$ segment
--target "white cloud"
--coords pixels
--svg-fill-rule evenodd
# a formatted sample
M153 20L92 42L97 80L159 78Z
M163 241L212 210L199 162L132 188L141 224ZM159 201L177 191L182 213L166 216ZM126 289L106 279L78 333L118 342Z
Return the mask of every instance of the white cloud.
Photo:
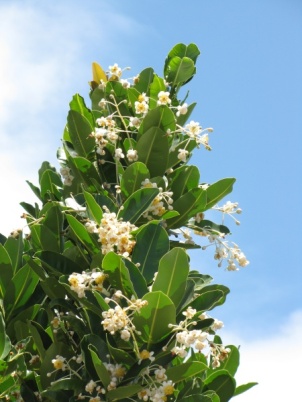
M55 3L46 1L38 5L35 1L18 2L13 1L0 4L1 23L0 28L0 52L1 56L0 73L0 156L1 163L0 178L1 197L0 202L0 232L6 235L19 224L19 201L32 201L36 198L27 190L26 179L37 183L37 171L43 160L49 160L52 164L56 164L56 151L60 144L60 139L66 119L69 101L75 92L85 91L84 96L88 94L88 82L90 78L90 62L98 58L97 49L101 48L103 54L109 54L113 47L119 53L120 37L133 36L133 28L137 31L144 29L130 19L110 10L104 1L98 2L99 14L81 2L73 2ZM69 10L72 6L72 16Z
M257 340L248 340L242 339L234 334L225 332L222 336L225 343L240 345L240 358L241 362L236 377L237 385L244 384L250 382L258 382L258 385L245 393L235 398L236 402L275 401L297 401L297 386L300 381L300 361L302 354L302 309L291 314L275 334L274 336Z

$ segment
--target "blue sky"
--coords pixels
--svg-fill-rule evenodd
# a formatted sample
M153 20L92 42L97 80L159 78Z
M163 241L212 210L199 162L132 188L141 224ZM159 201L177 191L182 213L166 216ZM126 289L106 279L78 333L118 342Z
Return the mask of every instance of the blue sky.
M302 3L298 0L256 0L252 2L236 0L190 1L109 1L99 0L54 2L0 0L1 25L0 30L0 154L2 165L0 176L1 193L0 206L0 232L6 233L20 225L18 202L34 200L24 181L37 182L37 171L42 161L47 159L56 166L56 155L66 118L69 99L77 92L88 98L88 82L91 77L91 61L97 61L105 68L116 62L122 66L131 66L133 75L150 65L161 75L164 60L169 50L177 43L196 43L201 50L196 77L188 85L190 102L197 101L193 118L203 126L215 128L210 140L213 152L198 151L191 161L200 168L202 181L213 182L224 177L237 177L234 192L226 200L238 201L243 211L239 228L228 221L233 234L231 239L240 246L250 261L249 267L233 273L217 268L210 251L192 251L192 267L212 275L215 281L230 286L231 292L226 305L215 311L215 316L225 322L224 335L233 343L242 345L242 371L239 375L241 381L257 380L262 384L237 401L277 400L280 390L274 398L273 384L285 378L272 370L284 356L293 372L297 353L302 353L299 340L302 334L302 276L299 239L301 222L302 83ZM291 400L288 388L285 395Z

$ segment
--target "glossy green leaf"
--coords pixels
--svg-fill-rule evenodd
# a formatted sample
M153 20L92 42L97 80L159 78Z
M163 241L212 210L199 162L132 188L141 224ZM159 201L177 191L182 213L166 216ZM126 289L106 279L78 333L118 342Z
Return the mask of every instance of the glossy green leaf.
M94 127L95 125L95 121L92 112L88 109L86 105L83 97L78 94L75 94L69 104L70 105L70 109L75 111L79 113L87 119L91 127Z
M170 60L174 57L181 57L179 58L187 57L191 59L195 64L197 60L197 59L200 54L200 52L196 44L192 43L188 45L182 44L184 43L179 43L174 46L170 51L166 59L165 64L164 74L166 77L168 73L167 68L167 66Z
M170 181L171 179L170 186L171 190L173 193L173 200L175 201L179 198L185 193L199 185L200 176L199 169L195 166L188 166L184 165L174 170L169 176Z
M124 221L128 221L134 224L140 217L149 207L156 196L158 195L159 191L157 188L144 188L136 191L130 196L127 199L123 205L123 208L119 210L118 216L119 220L121 217Z
M31 387L30 387L25 383L27 382L22 382L20 386L20 394L23 400L27 402L39 402L39 400L37 398L37 397Z
M18 270L8 285L3 302L4 304L5 310L8 314L6 318L8 318L15 311L26 303L32 295L38 283L39 279L38 275L34 272L27 263L25 266Z
M128 353L125 350L116 348L110 345L110 344L107 338L107 343L109 352L111 357L117 364L121 364L124 366L132 366L135 362L136 364L136 359L133 357Z
M131 385L120 386L115 389L111 390L106 394L109 402L110 401L123 400L131 399L130 397L136 394L143 389L143 386L139 384L129 384Z
M22 323L26 324L28 320L33 320L41 309L41 305L40 304L36 304L21 310L20 313L15 316L14 317L9 323L7 327L7 332L8 336L12 339L16 336L17 328L20 323ZM17 339L19 340L23 339L27 336ZM27 332L28 334L28 329Z
M153 68L146 68L139 74L139 78L135 84L134 87L138 92L143 93L143 92L148 93L149 87L153 80L154 76L154 72Z
M107 370L107 369L97 354L94 349L96 349L91 345L87 347L90 351L92 361L95 369L97 373L99 378L102 382L105 388L106 387L107 388L110 383L111 379L108 371Z
M154 74L152 83L150 84L149 89L150 91L149 96L150 94L149 104L150 110L156 107L157 106L158 94L161 91L166 91L166 86L164 81L163 78L159 77L158 75Z
M88 192L84 191L84 195L86 202L90 219L94 220L97 224L100 224L103 214L102 208L99 205L96 200L94 196Z
M241 386L236 387L236 389L234 395L235 396L239 395L247 391L256 385L258 385L258 383L256 382L250 382L250 383L239 385Z
M219 290L212 290L202 294L197 297L192 301L191 300L190 306L195 309L199 312L203 312L208 311L212 309L216 306L220 304L221 300L225 297L223 291Z
M150 179L150 174L148 169L144 163L140 162L135 162L130 165L127 168L124 172L121 179L121 189L124 195L127 197L142 187L142 182L146 179Z
M206 191L207 195L207 199L206 208L207 210L215 205L223 198L232 191L233 187L234 182L235 183L236 179L234 178L225 178L214 183L209 186Z
M67 220L73 232L76 237L86 248L94 253L98 253L98 252L100 248L96 240L95 240L91 237L87 231L87 230L83 224L79 222L76 218L71 215L66 215Z
M228 402L234 395L236 387L236 383L234 378L225 370L221 370L219 369L212 374L204 380L204 390L213 390L219 397L221 402Z
M43 224L35 224L31 226L31 239L32 245L34 250L47 250L57 252L59 253L61 250L60 240L48 227Z
M140 263L139 269L142 274L148 283L153 279L154 275L158 270L159 261L162 257L169 249L169 238L167 233L165 229L157 222L151 222L143 227L136 236L136 244L134 247L132 255L132 260L135 264Z
M8 354L10 350L11 346L10 340L6 333L5 326L5 324L2 313L0 311L0 359L4 359Z
M90 122L86 117L82 115L78 112L74 110L70 110L68 114L68 119L67 117L69 135L73 146L75 150L78 154L80 156L86 157L89 153L93 151L95 147L95 142L94 138L90 136L94 128L90 123Z
M204 210L206 203L206 193L204 189L198 188L193 188L183 195L173 203L173 209L179 212L179 216L171 219L167 222L169 228L178 228L186 224L190 218L194 216L198 213Z
M101 360L107 361L108 350L107 345L103 339L99 336L91 333L84 336L81 341L80 345L84 363L87 371L91 378L95 378L97 375L92 359L90 349L91 345L97 349L98 355Z
M31 181L26 180L26 182L29 186L33 192L37 197L38 198L42 201L41 192L39 188L30 182Z
M157 127L150 127L139 139L137 143L137 149L139 161L144 163L147 167L150 173L151 177L160 176L164 174L167 169L169 154L169 142L165 132L161 129Z
M77 172L75 175L77 175L79 179L78 179L80 183L82 183L86 185L90 191L94 192L98 189L97 185L100 185L100 177L96 168L94 164L87 159L83 157L72 157L74 158L69 157L68 160L70 164L72 169L72 173Z
M140 268L135 265L132 261L128 259L124 259L125 266L127 267L134 290L138 298L139 297L140 298L148 292L148 288L146 282L146 281L140 270Z
M57 276L65 275L69 275L75 272L82 273L83 267L62 254L50 251L41 251L36 253L36 257L38 257L41 262L43 267L45 268L48 273Z
M13 269L11 260L10 256L5 248L1 243L0 245L0 299L3 299L6 289L13 276Z
M43 172L40 182L41 190L41 197L45 200L49 194L49 196L54 195L55 199L60 200L61 198L61 193L59 189L63 187L63 185L60 176L55 172L52 170L48 169Z
M76 394L80 394L83 389L84 389L87 382L83 381L78 378L64 378L59 380L52 383L50 388L52 391L65 390L71 390L75 392Z
M187 277L189 272L189 268L188 257L186 253L182 248L178 247L174 248L162 257L159 263L158 273L152 287L152 291L156 291L159 290L166 294L173 302L176 307L178 306L182 299L186 288Z
M142 298L149 303L141 309L139 313L136 314L133 320L135 326L138 331L141 331L141 337L147 345L146 348L150 350L151 345L158 342L170 333L171 329L167 326L170 324L175 324L176 316L175 307L170 298L160 291L146 293L147 294Z
M176 383L196 376L208 369L207 365L201 362L197 361L192 361L194 362L185 362L181 364L167 369L166 374L169 379L170 380L174 383Z
M186 397L179 399L177 399L177 402L220 402L220 399L218 395L213 391L207 391L207 392L200 394L197 393L197 394L190 395Z
M167 82L169 82L172 87L182 84L189 80L194 74L196 70L194 62L190 58L186 57L182 57L174 56L168 63L166 68L168 73L166 78Z
M105 256L102 263L102 267L104 272L108 275L108 279L112 287L118 290L122 290L122 293L130 297L135 293L133 287L130 277L129 272L124 263L121 256L118 255L113 252L108 252Z
M143 134L151 128L156 127L162 129L166 133L168 130L175 131L176 127L176 122L175 115L169 107L165 105L160 105L149 111L142 121L141 125L139 130L140 134Z
M12 268L14 273L22 266L22 262L24 247L24 243L22 234L21 232L18 238L10 237L9 236L5 243L4 246L8 253L10 257L12 265Z

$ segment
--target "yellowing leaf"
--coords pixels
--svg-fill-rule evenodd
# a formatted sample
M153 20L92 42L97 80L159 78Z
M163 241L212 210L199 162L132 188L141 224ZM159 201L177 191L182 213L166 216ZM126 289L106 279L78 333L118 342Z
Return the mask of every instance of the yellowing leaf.
M93 81L99 84L102 79L105 82L107 82L107 77L104 71L98 63L94 62L92 63L92 67Z

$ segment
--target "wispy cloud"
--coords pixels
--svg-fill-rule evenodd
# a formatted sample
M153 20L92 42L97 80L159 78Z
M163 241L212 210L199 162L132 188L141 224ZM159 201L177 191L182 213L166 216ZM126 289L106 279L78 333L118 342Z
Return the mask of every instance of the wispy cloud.
M85 4L67 1L62 4L50 2L37 3L33 1L19 2L12 1L0 5L1 24L0 29L0 51L1 57L0 74L0 158L2 166L0 176L0 185L2 196L0 200L0 231L6 235L20 223L17 212L19 201L30 201L34 200L25 183L25 178L36 182L38 169L43 159L56 163L55 156L65 123L69 100L74 93L83 91L86 96L88 92L88 82L90 78L90 63L102 55L109 64L112 51L122 55L124 51L119 39L133 36L133 26L137 32L144 28L132 20L113 11L103 1L97 2L98 10L93 10ZM72 6L72 16L70 11Z
M236 402L275 401L293 401L297 400L297 386L300 380L300 358L302 355L302 347L301 343L302 333L302 310L298 310L284 320L278 331L273 336L253 341L247 341L233 333L224 332L222 336L223 340L240 347L241 359L241 363L236 377L238 385L250 382L258 382L259 384L246 393L236 397Z

